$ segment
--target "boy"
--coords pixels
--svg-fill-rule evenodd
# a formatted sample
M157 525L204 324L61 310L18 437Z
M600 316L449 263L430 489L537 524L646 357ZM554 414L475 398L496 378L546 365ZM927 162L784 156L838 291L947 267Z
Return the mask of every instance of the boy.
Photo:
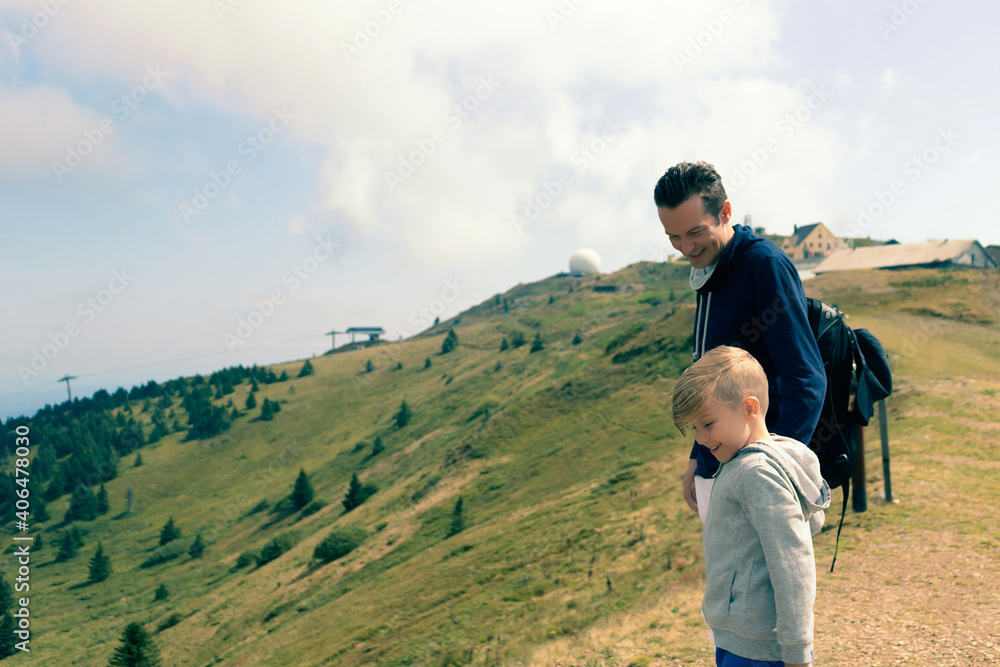
M762 367L746 350L722 345L707 352L682 374L673 391L672 419L683 434L685 425L694 425L696 441L708 448L720 462L704 527L703 539L706 569L706 589L703 605L704 617L714 633L717 667L807 667L812 662L813 610L816 583L812 536L822 525L823 509L830 505L830 489L820 475L817 456L799 441L770 434L765 425L769 387Z

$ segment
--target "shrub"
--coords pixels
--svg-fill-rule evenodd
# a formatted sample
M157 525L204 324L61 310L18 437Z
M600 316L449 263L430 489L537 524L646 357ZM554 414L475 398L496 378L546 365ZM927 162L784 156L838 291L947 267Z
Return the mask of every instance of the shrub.
M175 525L171 516L161 530L159 541L159 545L162 546L180 537L182 532Z
M184 619L179 613L174 613L169 617L162 622L157 628L157 632L161 632L180 623Z
M161 583L154 593L154 601L158 601L163 600L168 598L169 592L165 585Z
M192 544L194 543L194 538L180 538L172 541L154 550L140 566L140 568L148 568L176 558L183 554L188 553Z
M245 551L238 557L232 569L240 569L254 563L258 555L250 551Z
M276 559L286 552L293 548L298 541L298 535L294 531L290 531L277 536L265 545L256 557L257 567L261 567L266 564Z
M368 532L364 529L356 526L337 527L315 548L313 558L327 564L345 556L362 544L368 536Z
M314 501L308 505L303 509L301 513L300 518L305 518L314 514L326 506L326 503L322 501Z

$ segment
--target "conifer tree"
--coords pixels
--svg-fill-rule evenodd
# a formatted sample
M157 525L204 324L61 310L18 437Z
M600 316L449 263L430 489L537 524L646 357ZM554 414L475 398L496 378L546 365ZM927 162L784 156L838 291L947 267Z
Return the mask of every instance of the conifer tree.
M442 344L441 354L446 354L451 352L458 347L458 338L453 329L450 329Z
M314 374L314 369L311 364L310 360L307 359L304 363L297 377L301 378L304 377L309 376Z
M63 533L59 540L59 549L55 558L56 562L63 562L72 558L77 554L77 543L73 538L69 531Z
M265 421L269 421L273 419L273 411L271 402L265 397L261 410L260 420Z
M175 526L175 525L171 516L161 530L159 541L159 545L162 546L182 536L179 528Z
M138 467L142 465L143 461L142 460L141 453L137 451L134 463L134 467Z
M281 375L275 380L278 382L283 382L288 380L289 378L287 371L283 370Z
M412 416L412 412L404 399L401 403L401 405L398 411L394 416L397 428L403 428L408 424Z
M148 633L144 629L140 623L134 622L127 625L121 636L121 645L117 647L110 660L109 667L161 667L159 652Z
M0 614L0 660L7 657L14 655L17 650L15 646L17 638L15 634L16 625L11 612L7 611Z
M384 446L380 437L381 436L376 436L374 441L372 450L371 455L373 457L379 454L384 451Z
M88 581L91 583L98 583L106 580L112 571L109 557L103 551L101 543L99 543L96 551L90 562L89 571L89 577Z
M540 333L536 333L536 336L531 346L530 351L532 353L540 351L544 349L544 345Z
M90 488L81 484L76 489L70 497L69 506L64 516L64 522L69 523L77 520L90 521L94 519L99 515L97 498Z
M501 344L500 349L501 352L505 351L509 348L509 344L506 337L504 337Z
M367 485L362 485L355 472L350 480L348 492L342 502L346 512L350 511L364 503L367 499L374 491L374 487Z
M300 472L289 497L294 511L303 508L313 500L314 492L307 475L304 470L300 468Z
M102 515L107 513L109 510L109 504L108 495L103 483L100 487L96 497L97 507L98 514Z
M465 529L465 522L463 502L463 498L459 496L453 509L451 516L451 520L448 532L447 537L453 536L461 532Z
M574 345L578 345L582 343L584 339L583 338L579 332L577 333L576 333L572 341L573 346Z
M162 600L167 599L169 595L169 591L165 585L161 583L154 593L154 602Z
M195 540L192 544L189 550L189 554L192 559L200 558L204 552L206 545L198 533Z
M424 367L425 369L431 367L432 363L430 358L428 356L426 359L425 357L425 362Z
M42 497L40 496L34 500L33 511L34 518L36 522L41 523L49 520L51 517L47 509L47 506Z
M253 391L247 397L245 404L245 409L250 410L256 407L257 403Z
M370 373L374 371L375 369L373 362L370 359L366 361L365 369L365 373Z

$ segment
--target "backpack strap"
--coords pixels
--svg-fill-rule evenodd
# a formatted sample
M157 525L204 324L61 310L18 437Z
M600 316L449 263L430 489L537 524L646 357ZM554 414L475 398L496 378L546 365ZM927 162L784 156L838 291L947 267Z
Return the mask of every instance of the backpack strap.
M838 528L834 555L830 571L832 573L834 569L839 548L839 540L845 517L850 485L850 479L848 479L842 487L843 495L842 514Z

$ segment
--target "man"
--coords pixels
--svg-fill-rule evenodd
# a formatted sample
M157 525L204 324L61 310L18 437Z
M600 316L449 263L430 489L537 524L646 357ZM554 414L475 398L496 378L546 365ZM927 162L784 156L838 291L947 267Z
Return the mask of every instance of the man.
M768 379L769 409L766 422L770 432L809 443L818 422L826 393L826 377L820 353L808 321L805 296L797 271L788 256L774 243L754 235L748 226L731 224L732 209L717 171L711 164L683 162L669 169L658 181L653 192L659 218L673 247L691 262L690 285L697 291L693 359L698 360L705 352L720 345L741 347L754 356L764 369ZM705 520L713 477L719 464L709 450L695 441L684 479L684 499Z

